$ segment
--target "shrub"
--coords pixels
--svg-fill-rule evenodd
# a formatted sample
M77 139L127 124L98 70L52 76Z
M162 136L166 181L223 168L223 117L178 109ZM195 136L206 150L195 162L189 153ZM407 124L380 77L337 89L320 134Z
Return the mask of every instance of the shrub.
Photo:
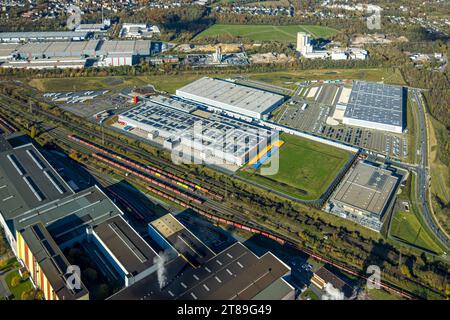
M18 276L14 276L11 281L11 287L15 287L18 286L21 280L19 276L17 275Z

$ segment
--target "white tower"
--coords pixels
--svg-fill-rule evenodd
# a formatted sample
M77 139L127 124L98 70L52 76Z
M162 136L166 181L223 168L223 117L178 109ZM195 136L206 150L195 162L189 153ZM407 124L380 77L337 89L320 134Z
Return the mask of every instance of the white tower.
M217 46L216 49L216 51L213 57L214 58L214 62L219 63L223 62L222 61L222 53L221 46Z
M302 53L303 54L308 53L312 53L312 47L310 43L310 35L304 32L298 32L297 35L297 51Z

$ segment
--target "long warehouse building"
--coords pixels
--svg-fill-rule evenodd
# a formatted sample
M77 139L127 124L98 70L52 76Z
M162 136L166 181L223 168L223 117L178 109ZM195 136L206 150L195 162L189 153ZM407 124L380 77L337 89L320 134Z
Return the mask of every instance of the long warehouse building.
M355 81L352 88L350 95L340 106L344 110L343 122L344 124L398 133L402 133L406 124L406 114L405 110L406 100L405 87L359 81Z
M124 112L119 115L119 122L126 128L133 129L133 133L142 132L141 136L151 140L161 139L164 146L169 149L173 149L178 146L184 147L184 152L193 151L204 161L208 161L213 157L240 166L245 163L276 138L277 131L256 126L246 122L216 114L212 114L205 112L208 116L204 117L195 114L199 106L188 101L181 101L174 97L154 96L133 108Z
M277 94L233 83L233 82L208 77L204 77L176 90L176 94L181 97L201 103L205 104L223 111L256 119L262 119L277 107L284 102L284 96Z

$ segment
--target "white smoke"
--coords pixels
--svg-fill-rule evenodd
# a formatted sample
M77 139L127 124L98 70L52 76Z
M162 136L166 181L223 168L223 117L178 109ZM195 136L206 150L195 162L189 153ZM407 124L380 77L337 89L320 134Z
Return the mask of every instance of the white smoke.
M169 255L165 252L160 252L158 256L154 257L153 262L157 267L157 276L160 289L161 289L166 285L167 281L167 277L166 273L167 273L165 264L169 259Z
M342 292L338 289L333 287L334 286L330 283L327 283L325 286L325 294L322 295L322 300L344 300L344 293Z

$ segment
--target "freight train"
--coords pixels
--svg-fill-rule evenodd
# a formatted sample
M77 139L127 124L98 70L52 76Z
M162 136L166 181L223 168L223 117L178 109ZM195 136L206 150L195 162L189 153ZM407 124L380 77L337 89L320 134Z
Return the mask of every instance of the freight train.
M205 201L202 199L183 192L160 180L157 180L144 175L136 170L123 165L117 162L102 155L97 154L92 152L93 157L111 165L112 166L120 169L128 173L138 177L152 184L174 193L198 204L201 204Z
M110 151L105 148L99 146L74 135L69 135L68 138L86 146L97 151L98 152L103 153L113 158L123 162L130 166L162 179L166 180L190 191L194 191L198 190L204 193L212 196L218 200L223 201L223 196L216 193L197 184L191 182L185 179L179 177L171 173L155 167L148 165L145 166L121 156L114 152Z

